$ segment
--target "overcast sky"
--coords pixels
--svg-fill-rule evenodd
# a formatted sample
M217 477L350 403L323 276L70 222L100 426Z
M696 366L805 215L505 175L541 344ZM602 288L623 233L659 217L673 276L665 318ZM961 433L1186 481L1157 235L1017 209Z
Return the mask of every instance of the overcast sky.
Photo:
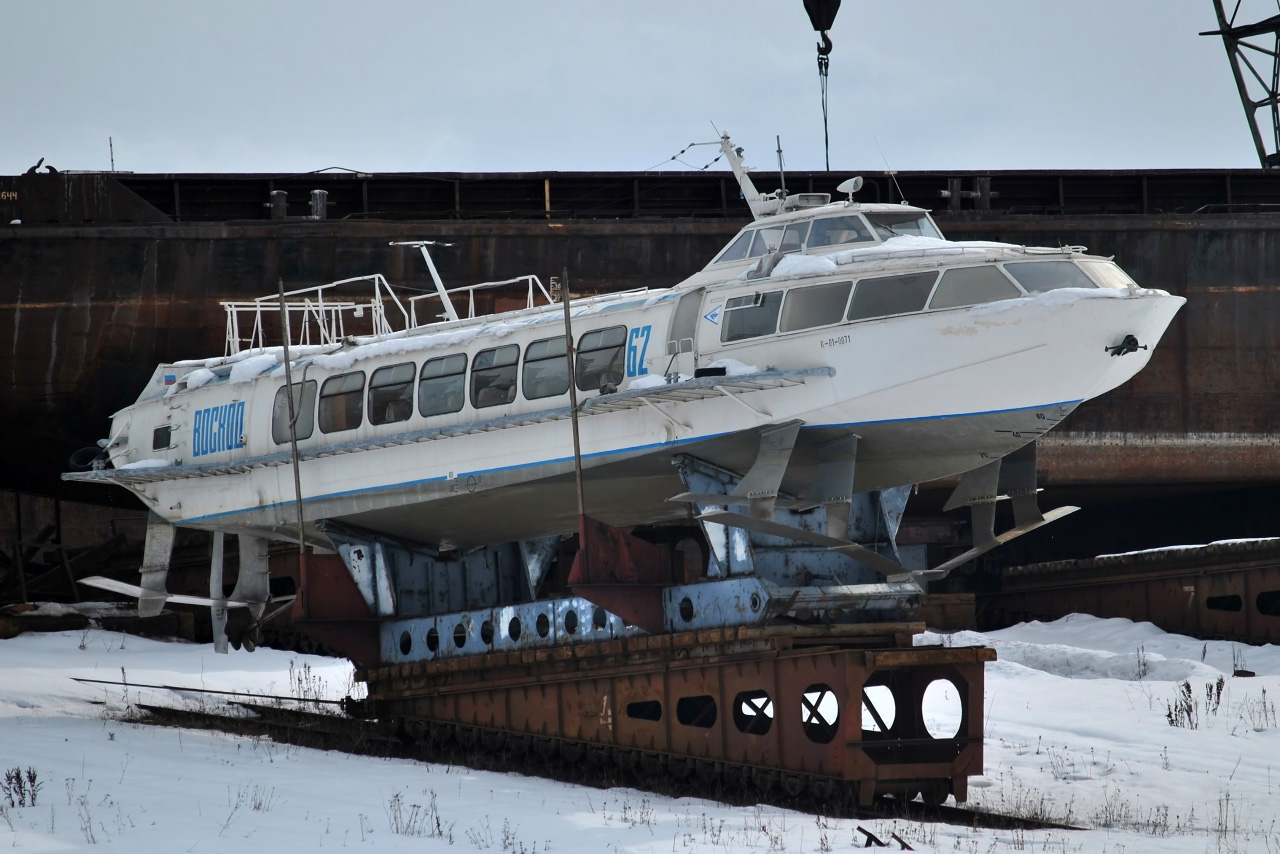
M19 174L42 156L60 169L107 169L109 136L114 138L116 168L138 172L304 172L333 166L365 171L443 171L642 170L663 162L690 142L715 139L712 121L747 149L748 163L773 169L775 135L781 135L788 169L823 168L821 116L813 34L801 0L507 0L361 0L220 0L216 2L0 0L0 174ZM832 169L944 169L1257 167L1257 160L1221 40L1196 35L1216 25L1211 0L845 0L833 28L830 83ZM695 148L682 159L699 167L716 155L712 148ZM1258 9L1255 20L1276 13L1275 0L1244 0Z

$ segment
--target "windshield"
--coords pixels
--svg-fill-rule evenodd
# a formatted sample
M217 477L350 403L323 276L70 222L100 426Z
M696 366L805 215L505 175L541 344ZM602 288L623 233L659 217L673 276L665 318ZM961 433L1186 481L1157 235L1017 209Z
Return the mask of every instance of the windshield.
M874 239L861 219L856 214L814 220L807 244L808 248L815 248L838 245L870 242Z
M941 239L940 234L926 215L916 212L905 212L901 213L869 213L865 216L882 240L904 235L919 236Z
M1138 286L1118 265L1111 261L1093 260L1081 260L1080 265L1100 287L1122 290Z

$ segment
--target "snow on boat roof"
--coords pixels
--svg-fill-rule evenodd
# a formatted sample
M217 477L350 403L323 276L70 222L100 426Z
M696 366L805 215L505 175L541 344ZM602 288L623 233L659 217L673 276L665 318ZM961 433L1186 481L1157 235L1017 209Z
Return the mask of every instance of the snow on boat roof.
M361 360L387 355L396 355L468 344L481 337L499 341L524 328L563 324L563 310L560 303L432 324L380 335L354 336L337 345L290 345L290 354L294 367L307 363L327 369L342 370ZM183 360L171 364L193 369L166 393L172 395L225 378L232 383L250 381L270 370L272 376L282 376L283 347L268 347L212 358ZM571 303L571 317L576 320L639 306L652 305L675 296L671 290L638 289L577 299ZM214 371L229 366L229 371Z

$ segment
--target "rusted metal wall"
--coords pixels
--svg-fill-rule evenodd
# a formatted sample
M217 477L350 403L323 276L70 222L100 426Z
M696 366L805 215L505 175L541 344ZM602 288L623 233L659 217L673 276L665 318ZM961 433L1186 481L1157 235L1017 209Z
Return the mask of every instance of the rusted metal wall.
M455 244L432 253L446 283L454 286L536 272L544 281L568 268L574 293L670 285L698 266L694 260L710 257L738 227L733 223L587 221L566 223L481 221L404 224L380 222L301 222L204 225L58 226L0 229L0 313L8 338L0 351L0 420L8 437L0 464L0 486L96 501L128 497L113 490L76 490L58 480L69 454L105 435L111 413L132 401L159 361L222 354L224 347L224 317L218 300L247 299L276 292L279 277L291 289L380 271L394 284L421 290L432 287L420 254L409 247L389 247L389 241L431 238Z
M429 287L423 263L414 250L386 245L392 240L436 238L456 244L435 254L447 283L463 284L533 272L545 278L568 268L575 292L670 285L701 266L747 218L735 219L362 221L0 226L0 320L10 335L0 350L0 414L7 439L0 462L0 486L96 501L132 501L123 491L73 489L57 480L69 453L105 435L110 412L128 404L158 361L221 353L224 321L216 301L272 294L281 276L290 288L380 271L396 285ZM1190 304L1177 318L1149 367L1124 387L1084 406L1043 443L1042 480L1049 487L1188 484L1280 483L1277 335L1280 281L1280 219L1266 215L1126 216L1035 216L961 211L937 215L950 237L1046 245L1085 244L1094 252L1113 254L1140 282L1187 296Z

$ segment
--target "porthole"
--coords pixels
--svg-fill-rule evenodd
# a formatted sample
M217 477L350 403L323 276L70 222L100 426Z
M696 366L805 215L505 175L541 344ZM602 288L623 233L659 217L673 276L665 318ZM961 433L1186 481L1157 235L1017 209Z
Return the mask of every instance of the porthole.
M839 727L839 703L833 690L823 682L808 686L802 696L801 707L801 719L803 730L808 738L815 743L823 744L830 743L836 737Z
M955 684L946 679L939 679L929 683L922 696L922 717L929 735L936 739L948 739L956 736L961 726L963 711L959 690Z
M1260 615L1276 617L1280 616L1280 590L1272 590L1263 592L1258 594L1255 601L1256 607Z
M864 732L886 732L892 729L896 716L896 705L892 691L887 685L871 685L864 688L863 694L861 727Z
M630 718L648 721L660 721L662 717L662 703L656 700L630 702L626 707L626 715Z
M709 728L715 725L717 717L717 708L714 698L709 695L700 695L689 697L682 697L677 702L677 720L681 725L703 728Z
M734 722L740 732L753 735L763 735L768 733L772 726L774 715L773 703L768 693L762 690L740 692L735 697L732 705Z
M1242 610L1243 602L1241 596L1237 595L1209 596L1205 601L1206 609L1233 612L1238 612Z

